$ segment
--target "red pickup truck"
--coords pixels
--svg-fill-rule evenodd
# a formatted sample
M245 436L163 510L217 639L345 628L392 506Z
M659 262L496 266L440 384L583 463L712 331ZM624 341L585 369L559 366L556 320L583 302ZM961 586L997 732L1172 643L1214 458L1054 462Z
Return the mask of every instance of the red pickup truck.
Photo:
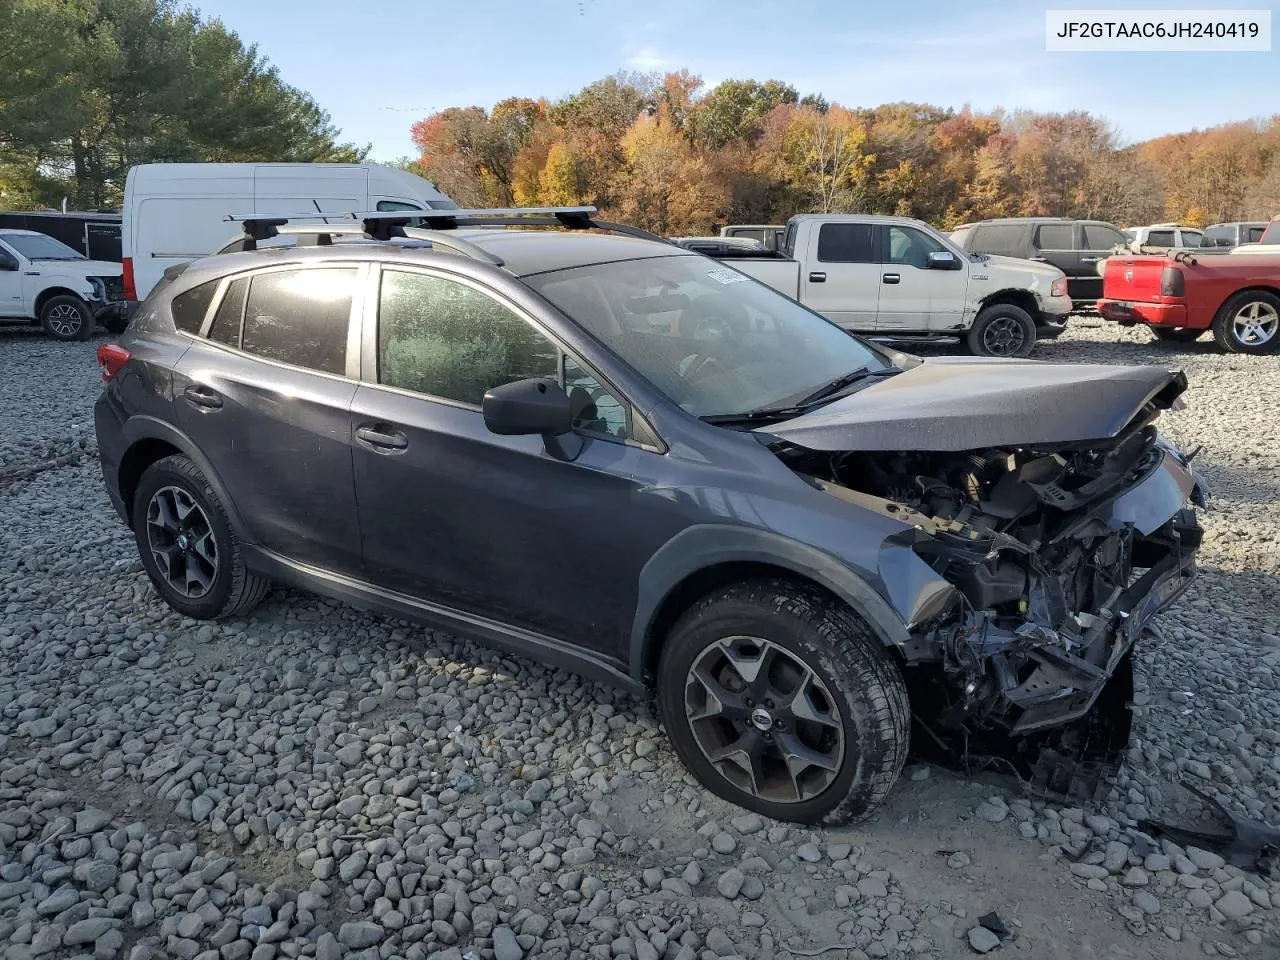
M1265 354L1280 349L1280 254L1272 253L1210 257L1197 256L1194 251L1181 251L1162 256L1115 255L1105 260L1103 298L1096 303L1102 317L1127 325L1146 324L1157 338L1189 343L1209 329L1220 348L1236 353Z

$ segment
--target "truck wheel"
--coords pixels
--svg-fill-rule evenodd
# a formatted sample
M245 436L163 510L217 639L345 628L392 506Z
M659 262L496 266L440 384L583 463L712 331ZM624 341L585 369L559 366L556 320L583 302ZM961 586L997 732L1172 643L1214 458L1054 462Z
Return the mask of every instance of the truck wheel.
M85 341L91 336L94 325L92 314L87 304L77 296L67 294L51 297L41 307L39 319L44 332L54 339L61 341Z
M1202 329L1159 327L1150 327L1151 332L1157 340L1181 343L1190 343L1195 341L1206 331Z
M975 355L1008 358L1026 357L1031 351L1036 339L1036 326L1030 315L1020 307L1006 302L987 306L981 310L967 336L968 349Z
M810 824L835 825L865 819L883 799L901 771L909 744L910 714L904 677L864 621L837 600L821 592L781 580L756 578L707 595L683 614L664 643L656 681L656 706L680 759L709 790L728 801L771 818Z
M1219 347L1232 353L1266 354L1275 351L1280 345L1280 297L1263 290L1252 290L1239 293L1229 299L1220 309L1212 324L1214 338Z

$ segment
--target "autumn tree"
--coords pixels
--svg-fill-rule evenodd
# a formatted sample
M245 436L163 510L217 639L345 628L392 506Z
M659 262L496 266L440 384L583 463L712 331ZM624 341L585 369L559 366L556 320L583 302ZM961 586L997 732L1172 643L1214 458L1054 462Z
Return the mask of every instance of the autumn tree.
M798 94L794 87L777 80L770 80L762 83L752 80L731 80L724 81L711 90L699 103L696 124L698 138L705 147L715 150L737 140L753 143L760 134L759 121L777 106L797 103Z
M688 142L664 103L651 115L638 116L620 142L627 162L617 192L617 207L619 215L638 226L667 235L704 232L717 222L724 222L729 205L729 191L718 178L711 176L712 168L707 157Z

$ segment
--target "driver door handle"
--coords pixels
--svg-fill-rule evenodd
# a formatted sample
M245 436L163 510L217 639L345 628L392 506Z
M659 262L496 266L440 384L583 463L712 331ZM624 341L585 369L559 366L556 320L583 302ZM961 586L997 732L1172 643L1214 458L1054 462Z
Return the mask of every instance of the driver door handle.
M1047 262L1047 258L1040 256L1034 256L1026 259L1037 262Z
M357 428L355 432L358 439L381 452L387 452L407 449L408 444L407 438L403 433L392 428L385 424L367 424Z
M1103 258L1095 256L1083 256L1080 258L1082 262L1097 262Z
M826 272L810 272L808 276L809 283L822 283L826 281Z
M882 275L882 281L886 284L898 284L901 278L899 273L886 273Z

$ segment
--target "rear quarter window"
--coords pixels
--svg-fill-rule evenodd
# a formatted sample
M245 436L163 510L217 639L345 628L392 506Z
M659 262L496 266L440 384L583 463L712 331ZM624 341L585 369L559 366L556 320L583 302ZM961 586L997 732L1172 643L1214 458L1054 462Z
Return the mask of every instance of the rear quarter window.
M192 335L198 335L210 305L218 287L218 281L210 281L175 296L171 302L170 309L175 325L179 330ZM169 281L162 279L161 283L167 285Z

